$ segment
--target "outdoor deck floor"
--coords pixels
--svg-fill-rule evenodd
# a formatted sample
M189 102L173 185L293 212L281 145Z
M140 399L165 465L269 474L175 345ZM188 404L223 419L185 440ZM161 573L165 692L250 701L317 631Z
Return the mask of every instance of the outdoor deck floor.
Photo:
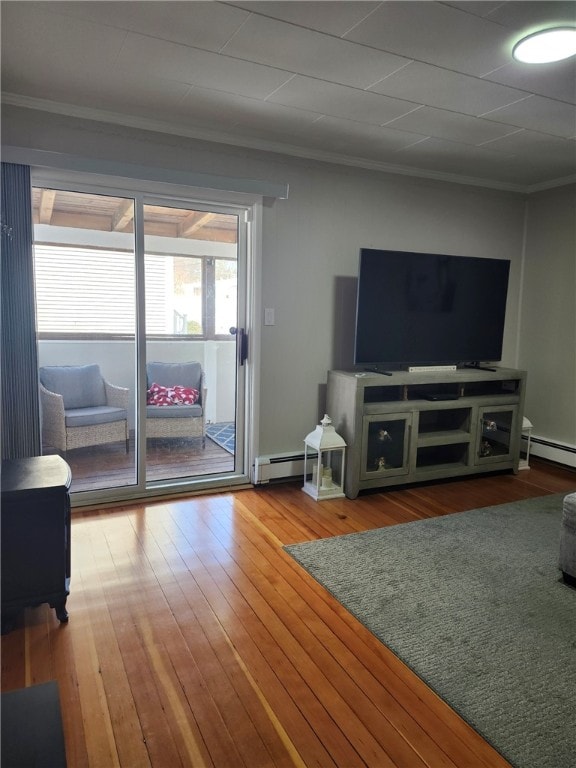
M235 457L207 437L204 449L199 439L153 439L148 441L147 450L147 477L148 481L171 480L181 478L223 474L234 470ZM72 450L67 453L66 460L72 469L72 492L89 491L134 485L136 481L136 455L133 437L130 441L129 453L126 453L124 442Z

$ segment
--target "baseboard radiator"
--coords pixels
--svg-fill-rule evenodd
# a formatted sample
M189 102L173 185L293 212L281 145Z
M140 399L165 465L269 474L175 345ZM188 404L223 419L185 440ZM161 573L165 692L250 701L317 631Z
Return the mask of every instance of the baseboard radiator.
M304 453L282 453L272 455L256 457L255 463L253 469L253 478L252 482L256 485L269 483L271 481L291 480L299 477L303 477L304 469Z
M532 435L531 440L531 454L555 462L571 467L576 467L576 446L553 441L537 436Z
M252 481L255 485L264 484L274 481L283 481L292 480L303 477L304 467L304 453L281 453L270 455L257 456L254 464ZM576 447L547 440L536 436L531 436L531 454L572 467L576 467ZM526 449L525 439L523 439L523 449Z

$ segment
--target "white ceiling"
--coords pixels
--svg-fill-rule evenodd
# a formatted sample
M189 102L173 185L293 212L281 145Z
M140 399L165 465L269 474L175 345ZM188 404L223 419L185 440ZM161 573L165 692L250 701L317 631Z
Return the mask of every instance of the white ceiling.
M22 2L2 1L2 89L4 102L240 145L362 166L528 192L576 180L576 57L546 66L514 63L510 52L517 39L541 26L576 25L576 1L445 2L389 0L385 2L343 1L225 2L133 1Z

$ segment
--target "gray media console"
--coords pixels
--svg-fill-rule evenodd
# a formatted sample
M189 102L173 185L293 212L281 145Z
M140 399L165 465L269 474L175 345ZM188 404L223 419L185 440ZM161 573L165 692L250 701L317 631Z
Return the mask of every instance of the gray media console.
M337 371L328 373L327 411L337 431L347 443L345 494L354 499L361 490L442 479L507 469L518 471L520 455L526 372L512 369L481 370L476 368L437 372L394 372L390 375Z

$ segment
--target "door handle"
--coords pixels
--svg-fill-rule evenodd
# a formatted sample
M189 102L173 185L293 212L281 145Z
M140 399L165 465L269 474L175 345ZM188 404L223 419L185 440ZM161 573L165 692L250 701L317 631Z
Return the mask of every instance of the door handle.
M231 335L237 336L238 361L240 365L244 365L248 357L248 335L244 328L231 327L229 330Z

